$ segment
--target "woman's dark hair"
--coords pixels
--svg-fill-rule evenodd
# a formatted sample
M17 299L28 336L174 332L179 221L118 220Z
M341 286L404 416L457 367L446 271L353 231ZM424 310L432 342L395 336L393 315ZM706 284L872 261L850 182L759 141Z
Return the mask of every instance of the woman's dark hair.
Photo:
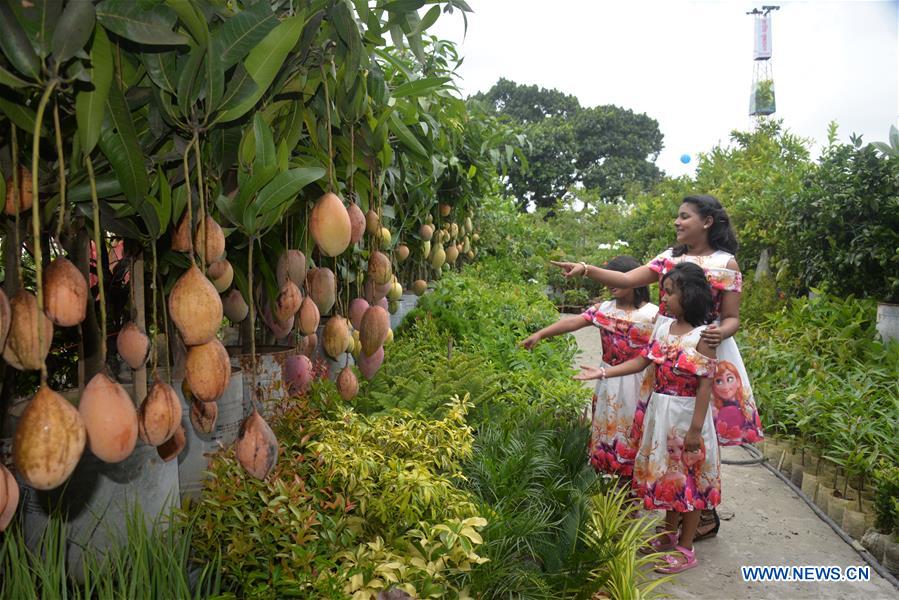
M632 270L641 266L641 263L634 258L628 255L621 255L610 260L605 266L606 269L624 273ZM638 308L650 301L650 295L648 286L633 288L634 298L634 305Z
M714 303L710 286L703 269L694 263L684 262L677 265L670 271L664 275L661 281L662 287L668 278L681 293L681 303L684 313L683 319L695 327L706 324L713 309Z
M712 217L713 221L708 232L708 243L714 250L722 250L735 255L739 246L727 213L716 197L709 195L691 195L683 198L683 202L693 205L701 218ZM681 256L687 252L687 245L680 245L673 248L673 257Z

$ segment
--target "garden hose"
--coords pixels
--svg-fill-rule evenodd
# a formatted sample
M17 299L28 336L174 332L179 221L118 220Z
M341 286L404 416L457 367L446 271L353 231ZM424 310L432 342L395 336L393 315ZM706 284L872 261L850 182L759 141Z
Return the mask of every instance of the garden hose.
M899 581L869 552L858 542L852 538L811 500L808 496L787 477L771 465L766 457L762 456L758 450L753 447L743 446L745 451L755 458L751 461L739 462L730 462L726 464L747 464L760 463L782 481L811 508L814 513L823 521L845 542L857 552L866 563L875 571L899 591Z

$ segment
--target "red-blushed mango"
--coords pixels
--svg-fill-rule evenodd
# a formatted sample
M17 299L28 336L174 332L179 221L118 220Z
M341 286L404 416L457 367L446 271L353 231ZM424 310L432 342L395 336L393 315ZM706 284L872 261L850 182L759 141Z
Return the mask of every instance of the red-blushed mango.
M384 347L380 347L370 356L366 356L364 352L361 353L359 359L358 366L363 376L368 380L372 379L382 365L384 358Z
M13 216L18 212L23 212L29 210L33 203L33 184L31 171L24 166L20 164L18 168L18 175L19 189L17 194L12 174L6 178L6 195L4 211L6 215Z
M303 300L302 295L297 285L289 279L282 284L278 295L276 299L273 312L275 317L282 322L286 322L294 317L299 310Z
M190 414L189 417L192 425L195 431L201 434L210 434L214 431L217 420L218 412L218 405L214 402L203 402L195 399L191 404Z
M414 280L412 288L414 293L418 296L422 296L426 292L428 285L427 281L419 279L415 281Z
M43 383L24 410L16 428L13 446L13 457L17 471L27 484L39 490L51 490L63 484L73 472L82 455L86 442L86 430L79 411L59 394Z
M244 420L240 428L235 448L237 460L250 475L261 480L265 479L277 463L279 452L278 442L271 428L258 412L254 409L252 413Z
M351 324L357 330L361 329L362 318L365 312L370 306L369 302L363 298L355 298L350 303L348 313Z
M329 313L333 307L336 299L336 278L332 270L328 268L317 268L309 271L306 282L306 287L309 297L310 295L318 308L320 315L325 315Z
M351 226L351 243L355 244L361 241L366 229L366 218L359 207L356 203L352 203L347 207L347 211L350 218Z
M351 366L346 366L339 374L336 382L336 386L342 398L346 401L353 399L357 395L359 387L358 380Z
M122 326L116 338L116 346L118 352L131 369L137 370L144 366L150 354L151 344L149 337L132 321L129 321Z
M221 298L213 285L194 264L190 266L178 279L169 296L169 313L185 344L189 346L204 344L214 339L221 323L223 315L223 307Z
M89 447L92 453L105 462L110 463L118 463L130 456L135 447L138 435L138 415L131 398L123 387L104 373L98 373L88 382L82 393L78 409L86 429Z
M225 348L218 339L214 339L204 344L193 346L188 349L185 365L185 383L194 397L205 402L214 402L222 395L230 382L231 372L230 360Z
M408 246L404 244L399 244L395 250L395 255L399 263L403 262L408 258L410 254L410 250Z
M390 329L388 312L379 306L371 306L364 314L362 320L360 330L360 339L362 343L362 354L365 356L370 356L376 352L378 348L382 346L387 335L387 331Z
M19 503L20 496L20 492L18 484L15 478L7 468L0 463L0 478L4 479L5 493L3 502L0 506L0 534L4 531L11 522Z
M87 282L84 276L72 262L63 257L58 257L47 266L42 275L45 313L56 325L68 327L80 324L85 319L89 293Z
M198 224L195 232L194 241L194 245L198 252L203 251L203 256L207 265L222 258L225 253L225 239L223 231L220 225L210 216L206 216L205 221L205 232L202 224ZM205 234L205 246L201 243Z
M249 308L240 291L236 289L232 289L223 297L223 311L225 316L233 323L241 323L248 315Z
M318 328L320 321L320 311L317 304L311 297L307 296L302 302L299 312L299 328L301 333L306 336L315 334Z
M380 218L376 212L370 209L365 215L366 225L366 231L372 236L376 236L380 231L381 225Z
M299 250L291 249L283 253L279 258L276 268L276 278L279 286L283 284L288 279L298 286L302 285L306 276L306 268L307 262L304 253Z
M181 403L173 387L157 378L153 383L146 397L141 404L138 417L140 439L153 446L159 446L174 435L181 422L182 412Z
M336 360L339 356L345 352L348 345L348 340L351 336L347 327L347 322L342 316L332 316L326 323L323 332L323 348L328 356Z
M378 285L382 285L391 282L392 270L389 258L380 251L375 250L371 253L368 264L367 272L371 281Z
M191 240L190 235L191 229L191 225L188 221L188 212L185 210L172 235L171 246L171 250L179 252L188 252L191 248Z
M186 445L186 433L183 426L179 425L174 435L168 440L157 447L157 451L161 459L165 462L169 462L174 459L182 452Z
M49 351L53 334L53 325L51 321L44 313L38 314L37 300L33 293L21 288L10 301L10 326L3 352L4 360L18 370L39 370ZM42 328L39 348L36 325L39 321Z
M337 256L345 251L351 242L352 228L349 215L345 206L336 194L329 192L319 198L312 211L309 224L310 231L315 242L324 255L331 257Z
M313 366L311 360L306 356L302 354L296 354L288 357L285 361L282 371L282 377L285 384L290 395L302 395L307 392L312 382L313 374Z

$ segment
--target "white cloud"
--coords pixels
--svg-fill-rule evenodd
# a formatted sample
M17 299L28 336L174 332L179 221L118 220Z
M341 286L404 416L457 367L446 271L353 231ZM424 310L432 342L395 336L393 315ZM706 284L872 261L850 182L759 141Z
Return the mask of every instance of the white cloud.
M748 103L753 71L752 50L752 19L744 13L762 3L726 1L615 1L559 0L549 3L532 0L468 0L473 9L465 41L460 15L443 15L433 30L438 36L456 41L465 60L459 71L464 94L487 90L501 77L575 94L583 105L616 104L656 118L665 137L665 147L658 162L672 176L692 172L695 160L687 167L678 160L683 153L695 155L728 140L731 129L749 129ZM868 141L885 140L899 113L899 1L785 1L773 16L773 67L778 113L793 132L824 143L828 121L837 120L842 140L855 131Z

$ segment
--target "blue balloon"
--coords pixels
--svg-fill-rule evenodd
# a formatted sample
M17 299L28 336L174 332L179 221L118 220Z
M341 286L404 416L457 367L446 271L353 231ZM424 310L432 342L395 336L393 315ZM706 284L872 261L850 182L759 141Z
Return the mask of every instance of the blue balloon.
M688 154L685 154L681 155L680 160L683 164L688 164L691 160L691 156Z

